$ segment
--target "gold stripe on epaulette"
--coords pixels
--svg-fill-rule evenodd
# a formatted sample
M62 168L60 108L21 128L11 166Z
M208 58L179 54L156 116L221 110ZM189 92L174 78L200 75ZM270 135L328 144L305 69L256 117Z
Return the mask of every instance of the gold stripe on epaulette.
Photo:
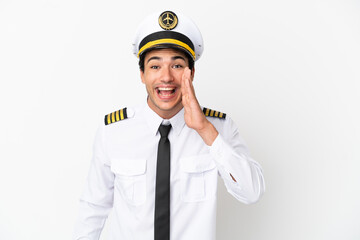
M105 116L105 124L107 125L111 123L110 116L110 114L109 114Z
M210 109L208 109L204 108L206 109L205 114L207 116L209 116L209 113Z
M119 109L117 112L116 110L116 121L120 121L119 113Z
M111 118L113 124L115 121L115 112L113 112L112 114L111 112Z
M124 112L123 114L124 110L124 109L121 109L120 112L120 119L123 120L124 118ZM126 110L127 109L125 109L125 110Z
M204 107L203 110L203 114L204 112L205 116L218 118L224 119L226 118L226 114L221 112L217 111L207 108Z
M110 113L106 115L105 116L104 121L105 119L105 125L109 125L109 124L117 122L122 120L127 119L127 108L123 108L123 109L118 110L114 112Z

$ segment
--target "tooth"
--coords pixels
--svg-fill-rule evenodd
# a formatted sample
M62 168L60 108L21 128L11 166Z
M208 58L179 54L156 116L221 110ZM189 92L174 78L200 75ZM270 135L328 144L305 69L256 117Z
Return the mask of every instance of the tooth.
M159 90L164 91L174 90L174 88L158 88Z

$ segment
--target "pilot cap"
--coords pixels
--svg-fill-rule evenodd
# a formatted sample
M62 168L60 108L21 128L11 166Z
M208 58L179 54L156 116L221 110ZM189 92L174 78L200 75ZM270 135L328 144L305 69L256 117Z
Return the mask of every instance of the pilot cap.
M145 18L138 27L133 43L133 53L139 58L144 53L152 49L165 48L176 48L185 52L191 56L195 62L197 60L201 57L203 50L203 41L201 33L193 21L186 16L178 12L165 11L155 13Z

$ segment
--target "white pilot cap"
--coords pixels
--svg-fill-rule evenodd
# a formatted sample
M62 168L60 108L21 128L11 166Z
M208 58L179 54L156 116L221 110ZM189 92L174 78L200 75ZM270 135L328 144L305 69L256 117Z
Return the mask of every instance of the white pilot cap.
M133 53L139 58L143 53L152 49L161 48L178 48L186 52L192 57L194 61L198 60L201 56L203 51L203 41L201 33L193 21L186 16L180 13L175 13L171 11L164 11L155 13L145 18L139 26L136 33L133 43Z

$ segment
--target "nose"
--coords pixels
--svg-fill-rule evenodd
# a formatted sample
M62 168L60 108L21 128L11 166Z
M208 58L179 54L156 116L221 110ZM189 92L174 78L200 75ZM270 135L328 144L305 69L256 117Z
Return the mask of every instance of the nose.
M168 67L163 67L162 70L162 76L161 80L162 82L167 83L174 81L174 78L171 71L171 67L170 66Z

